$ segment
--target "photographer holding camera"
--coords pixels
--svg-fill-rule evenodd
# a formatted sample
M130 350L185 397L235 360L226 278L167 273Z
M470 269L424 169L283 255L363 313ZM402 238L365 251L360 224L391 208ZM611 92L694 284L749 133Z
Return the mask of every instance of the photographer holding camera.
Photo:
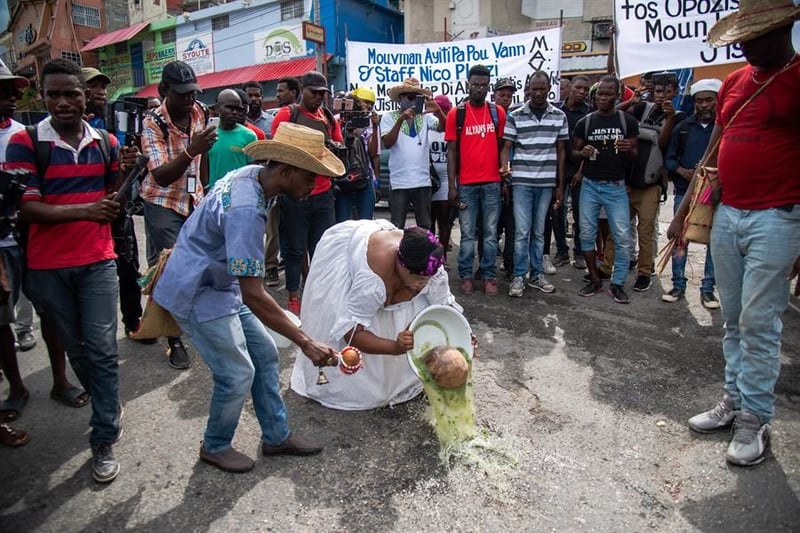
M376 97L374 91L363 86L351 91L345 98L334 98L333 111L339 114L346 151L343 158L347 169L345 176L334 180L336 223L351 219L354 207L356 211L356 218L371 220L374 215L376 197L375 192L375 176L380 167L380 154L378 145L380 117L373 109Z

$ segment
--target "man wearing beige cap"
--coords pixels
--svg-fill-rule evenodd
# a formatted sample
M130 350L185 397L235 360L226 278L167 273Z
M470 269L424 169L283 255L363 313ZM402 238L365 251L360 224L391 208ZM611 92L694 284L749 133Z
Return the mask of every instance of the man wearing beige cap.
M733 425L733 435L725 456L729 463L746 466L763 462L769 449L770 423L774 415L775 387L781 366L781 316L789 302L790 282L800 271L800 153L797 147L800 142L800 66L791 38L793 22L800 18L800 8L790 0L740 0L738 12L721 19L709 32L707 40L713 46L739 44L748 64L727 76L718 93L716 123L705 156L705 166L718 168L721 199L714 215L710 242L724 323L725 393L717 406L690 419L689 426L695 432L710 433ZM668 231L669 238L682 238L684 220L688 211L690 195L686 195Z
M254 160L265 162L265 166L249 165L230 173L219 181L185 223L153 295L154 299L174 316L210 368L214 385L208 422L200 454L201 460L226 471L245 472L255 467L253 460L232 448L232 441L247 394L251 392L255 413L261 427L262 455L310 455L322 450L317 443L290 432L284 403L280 395L278 348L264 326L292 340L316 366L333 365L336 361L334 349L314 341L293 324L272 297L265 291L262 282L265 271L263 246L267 215L277 196L282 194L298 202L307 198L315 187L317 176L337 176L345 173L342 162L325 147L325 135L320 131L285 121L276 130L272 140L256 141L245 147L244 152Z

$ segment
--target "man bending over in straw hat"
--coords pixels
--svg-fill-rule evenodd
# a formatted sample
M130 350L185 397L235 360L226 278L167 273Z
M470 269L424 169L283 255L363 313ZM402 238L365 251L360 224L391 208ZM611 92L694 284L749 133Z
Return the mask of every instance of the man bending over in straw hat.
M232 448L231 444L248 390L252 395L255 412L262 430L262 454L310 455L322 450L317 443L289 432L285 406L279 392L279 364L277 348L264 325L292 340L316 366L336 361L334 349L313 340L291 322L262 285L265 270L263 246L267 215L277 195L285 194L298 201L307 197L314 187L316 175L337 176L345 173L341 161L324 146L324 133L292 123L283 123L278 127L273 140L255 141L244 148L245 153L254 160L266 162L264 166L250 165L231 172L221 179L185 223L153 296L156 301L173 315L181 328L189 337L211 370L214 386L208 421L200 454L201 460L229 472L246 472L254 467L254 461Z
M790 279L800 272L800 153L797 147L800 140L800 64L792 44L792 23L800 17L800 9L791 1L741 0L738 12L720 20L709 32L708 41L713 47L739 43L749 64L730 74L724 81L718 93L716 123L701 165L718 168L721 201L714 214L710 243L724 321L725 393L717 407L689 419L690 429L704 434L734 426L726 457L729 463L746 466L764 461L769 445L769 424L774 415L775 385L780 371L781 317L789 302ZM667 233L671 239L681 238L691 195L686 194ZM688 190L693 190L696 173Z

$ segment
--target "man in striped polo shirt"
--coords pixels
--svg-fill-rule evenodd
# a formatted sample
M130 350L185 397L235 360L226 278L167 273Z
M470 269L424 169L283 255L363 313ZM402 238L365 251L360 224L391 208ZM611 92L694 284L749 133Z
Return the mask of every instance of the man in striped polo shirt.
M528 285L547 293L555 292L555 287L546 280L543 274L543 256L545 219L554 191L556 196L553 208L558 208L563 200L563 188L566 142L569 138L568 123L565 113L547 102L551 82L547 73L538 70L529 79L529 100L520 108L510 113L504 134L504 144L501 154L501 167L511 179L514 201L514 216L516 228L514 249L515 253L513 278L508 294L512 297L522 297L525 286L525 275L530 271ZM512 146L514 150L510 167L509 162Z
M115 136L108 136L108 153L103 147L101 134L82 119L86 111L87 90L84 76L78 64L58 57L45 65L41 75L42 96L50 116L35 126L38 142L47 144L48 158L40 176L37 163L38 148L27 131L16 132L10 139L6 153L8 169L25 169L31 173L22 200L20 219L29 223L24 289L36 308L53 321L66 350L73 370L91 398L92 409L90 441L93 457L91 466L94 480L105 483L113 481L121 469L113 454L112 446L121 436L117 334L117 298L118 290L114 246L110 224L118 215L121 205L113 199L115 185L120 172L120 146ZM135 157L136 149L124 149Z

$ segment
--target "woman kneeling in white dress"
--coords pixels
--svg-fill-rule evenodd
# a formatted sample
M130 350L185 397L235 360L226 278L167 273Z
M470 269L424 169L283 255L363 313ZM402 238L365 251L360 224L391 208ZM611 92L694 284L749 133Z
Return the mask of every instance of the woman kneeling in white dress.
M447 273L443 267L444 250L436 237L424 228L414 227L401 230L385 220L359 220L340 223L327 230L317 245L304 290L301 309L302 328L309 336L340 350L350 344L363 353L363 368L353 375L346 375L332 367L325 371L329 384L317 385L319 371L306 357L296 357L290 387L297 393L317 401L326 407L345 410L364 410L408 401L421 393L421 385L404 354L413 347L413 337L407 327L418 312L432 304L452 305L461 310L450 291Z

